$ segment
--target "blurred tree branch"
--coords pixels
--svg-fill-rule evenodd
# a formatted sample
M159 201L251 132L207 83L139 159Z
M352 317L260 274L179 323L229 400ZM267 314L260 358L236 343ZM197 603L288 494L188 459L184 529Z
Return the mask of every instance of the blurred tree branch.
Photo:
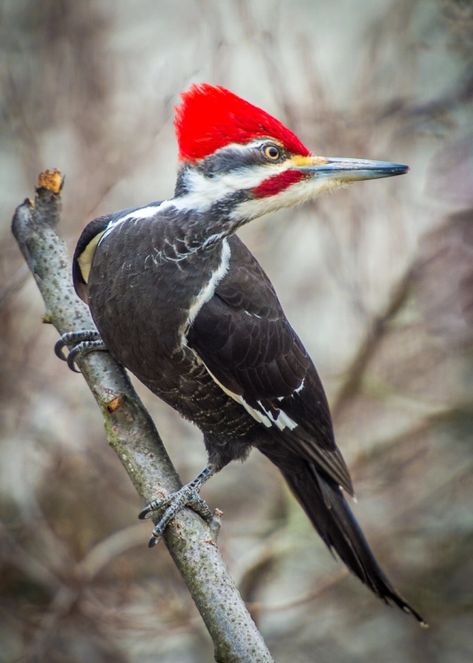
M213 641L216 660L222 662L273 661L265 644L246 608L215 544L215 531L193 512L186 510L177 516L167 529L164 538L173 559L188 587ZM80 368L103 414L107 440L118 456L140 496L147 501L159 494L177 490L182 485L154 425L131 385L124 371L109 354L98 352L79 359ZM47 171L40 175L34 203L27 199L16 209L12 224L12 231L41 292L46 306L44 321L53 324L60 333L95 328L87 307L75 295L70 276L71 271L64 243L55 230L60 218L60 196L63 180L59 171Z
M376 351L386 331L387 326L399 312L410 294L412 283L416 273L417 267L415 262L409 265L391 293L383 311L372 319L368 327L366 334L346 372L346 378L332 405L332 411L334 419L340 416L345 407L359 390L368 365Z

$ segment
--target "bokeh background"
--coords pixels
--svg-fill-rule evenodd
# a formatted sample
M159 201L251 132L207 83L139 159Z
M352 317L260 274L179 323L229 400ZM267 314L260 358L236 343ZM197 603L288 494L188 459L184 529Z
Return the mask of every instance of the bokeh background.
M219 545L277 662L307 662L408 661L459 662L472 660L473 517L471 472L473 357L473 4L468 0L239 0L43 1L3 0L0 4L1 209L0 246L1 383L0 506L0 661L201 663L211 660L213 647L165 547L147 551L148 525L135 521L140 503L115 455L105 444L101 417L84 382L54 357L55 329L41 323L43 304L9 232L13 208L32 193L38 171L57 166L65 175L62 230L71 251L82 228L93 216L172 195L177 159L171 116L180 91L196 80L223 84L286 122L316 153L398 161L411 165L409 176L359 184L300 208L263 218L240 232L273 280L288 316L310 351L323 378L332 405L338 441L351 468L359 500L355 510L381 562L398 588L427 617L432 629L424 631L402 613L384 606L332 559L272 466L255 451L244 465L229 466L203 490L207 501L225 512ZM199 433L137 385L184 480L190 479L206 460Z

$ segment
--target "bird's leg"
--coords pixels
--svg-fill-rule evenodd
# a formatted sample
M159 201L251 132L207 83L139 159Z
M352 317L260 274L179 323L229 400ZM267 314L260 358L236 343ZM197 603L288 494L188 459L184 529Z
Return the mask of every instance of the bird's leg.
M155 524L149 543L149 547L156 545L170 521L180 511L185 507L189 506L208 522L212 521L213 517L213 513L204 500L199 496L199 491L203 484L212 476L216 473L217 469L214 465L210 464L190 482L177 491L161 499L156 499L149 502L139 515L140 520L145 518L154 511L164 511L162 515Z
M54 351L57 357L67 362L69 368L75 372L80 372L75 366L75 362L78 356L83 356L94 351L106 351L107 349L97 330L82 330L75 332L68 332L60 336L59 340L55 343ZM64 353L64 348L71 346L67 358Z

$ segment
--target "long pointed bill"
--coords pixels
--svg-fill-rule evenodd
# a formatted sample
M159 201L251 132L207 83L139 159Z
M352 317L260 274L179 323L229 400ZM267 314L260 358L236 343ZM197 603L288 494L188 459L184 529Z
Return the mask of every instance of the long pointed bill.
M297 156L292 159L294 164L293 169L308 173L311 172L315 177L319 176L347 183L362 180L389 177L404 174L409 170L408 166L401 164L381 161L365 160L350 158L338 158L311 156L307 157Z

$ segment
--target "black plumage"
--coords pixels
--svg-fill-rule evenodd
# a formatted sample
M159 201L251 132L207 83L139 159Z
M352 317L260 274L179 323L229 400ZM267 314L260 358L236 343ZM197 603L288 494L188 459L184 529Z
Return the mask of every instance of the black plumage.
M190 306L221 261L222 242L177 261L156 257L166 246L174 258L178 250L175 239L179 224L172 206L160 213L159 203L154 203L156 211L152 217L140 218L140 210L124 212L92 222L85 230L74 257L75 286L85 296L77 258L95 234L103 232L112 223L128 215L128 220L117 224L95 249L86 295L95 322L107 349L157 395L201 429L212 466L219 470L231 460L244 458L252 446L256 447L278 467L323 540L374 593L421 618L395 591L377 564L343 494L353 492L350 476L335 442L329 409L323 388L313 363L287 320L271 283L256 259L235 234L227 238L230 251L229 267L209 301L203 304L192 323L185 326ZM275 420L281 411L297 424L293 430L259 422L221 387L242 398L252 408L266 416L269 412Z

